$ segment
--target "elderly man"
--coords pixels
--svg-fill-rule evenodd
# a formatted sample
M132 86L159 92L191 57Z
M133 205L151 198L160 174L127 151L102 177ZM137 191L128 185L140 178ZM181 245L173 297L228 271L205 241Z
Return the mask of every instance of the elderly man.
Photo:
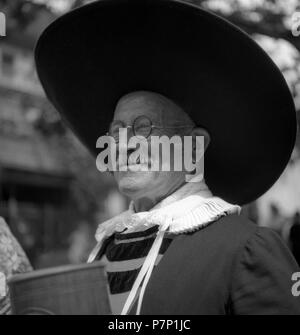
M256 199L274 183L286 166L294 144L296 131L295 110L291 95L280 72L265 53L249 37L226 21L197 7L179 1L163 0L140 1L134 0L108 0L93 3L75 10L54 22L40 37L36 50L36 60L39 77L49 98L76 133L93 153L97 154L96 144L99 137L107 133L117 141L117 170L113 172L120 191L131 199L128 211L100 224L96 234L98 243L89 260L106 259L111 307L114 314L300 314L300 299L292 294L295 275L299 269L291 254L275 232L258 226L240 216L240 206ZM187 169L166 171L162 168L170 160L159 152L150 152L147 161L133 159L138 147L129 145L124 153L118 133L127 128L128 144L133 136L145 138L149 143L154 136L191 136L194 144L197 137L204 137L205 161L204 179L186 181ZM193 144L191 160L197 163L197 146ZM160 160L158 171L144 168L150 168ZM120 162L126 163L127 171L122 171ZM175 153L169 157L176 161Z

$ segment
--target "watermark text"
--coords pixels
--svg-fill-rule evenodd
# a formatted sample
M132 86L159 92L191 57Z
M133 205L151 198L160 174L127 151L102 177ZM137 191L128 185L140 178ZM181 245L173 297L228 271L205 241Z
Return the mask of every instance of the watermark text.
M6 17L4 13L2 12L0 12L0 37L2 37L6 36Z
M183 171L187 172L185 179L189 182L201 181L204 173L204 136L180 136L176 135L171 137L165 136L151 136L150 140L142 136L131 136L128 142L126 128L119 128L118 144L116 143L115 138L108 135L99 137L96 144L96 148L102 149L98 155L96 161L97 169L102 172L109 171L130 171L134 172L149 171Z

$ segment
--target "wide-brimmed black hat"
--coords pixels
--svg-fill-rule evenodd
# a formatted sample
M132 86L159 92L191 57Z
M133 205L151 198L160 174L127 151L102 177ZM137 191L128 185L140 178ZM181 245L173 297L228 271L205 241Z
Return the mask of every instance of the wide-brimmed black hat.
M165 0L101 0L76 9L60 17L43 32L36 46L35 57L38 75L49 99L78 136L93 153L97 154L96 139L107 132L118 99L127 93L140 90L159 93L178 103L198 125L205 127L211 135L211 142L204 159L206 181L212 192L230 202L241 204L248 203L263 194L278 178L288 162L294 145L296 132L296 119L295 108L291 94L281 73L266 53L246 34L225 20L200 8L181 1Z

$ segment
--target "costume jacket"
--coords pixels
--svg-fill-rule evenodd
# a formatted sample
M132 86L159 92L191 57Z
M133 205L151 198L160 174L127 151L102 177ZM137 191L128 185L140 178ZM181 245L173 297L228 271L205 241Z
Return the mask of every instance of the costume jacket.
M300 287L298 283L298 297L297 293L297 282L292 280L293 273L300 272L299 267L288 249L277 233L268 228L258 226L243 217L234 214L223 217L204 228L192 233L181 234L172 242L158 266L154 269L145 292L140 314L164 315L195 314L216 314L220 315L229 314L300 314ZM135 314L137 302L131 307L130 314Z

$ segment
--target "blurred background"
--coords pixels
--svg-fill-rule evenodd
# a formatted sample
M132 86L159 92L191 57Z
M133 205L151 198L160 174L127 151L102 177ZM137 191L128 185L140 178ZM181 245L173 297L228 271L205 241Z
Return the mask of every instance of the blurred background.
M35 72L33 52L38 36L49 23L69 10L92 1L76 0L0 0L0 11L6 15L6 36L0 36L0 216L4 217L36 269L63 264L85 262L89 253L95 244L94 234L98 224L126 209L129 203L118 191L111 176L107 173L100 173L96 168L95 160L64 125L58 114L46 99ZM195 0L190 2L217 13L248 32L265 50L279 67L287 81L293 95L298 115L300 106L300 0ZM282 236L300 264L300 140L298 135L296 144L290 163L278 181L263 197L243 208L242 215L248 216L259 225L271 227Z

